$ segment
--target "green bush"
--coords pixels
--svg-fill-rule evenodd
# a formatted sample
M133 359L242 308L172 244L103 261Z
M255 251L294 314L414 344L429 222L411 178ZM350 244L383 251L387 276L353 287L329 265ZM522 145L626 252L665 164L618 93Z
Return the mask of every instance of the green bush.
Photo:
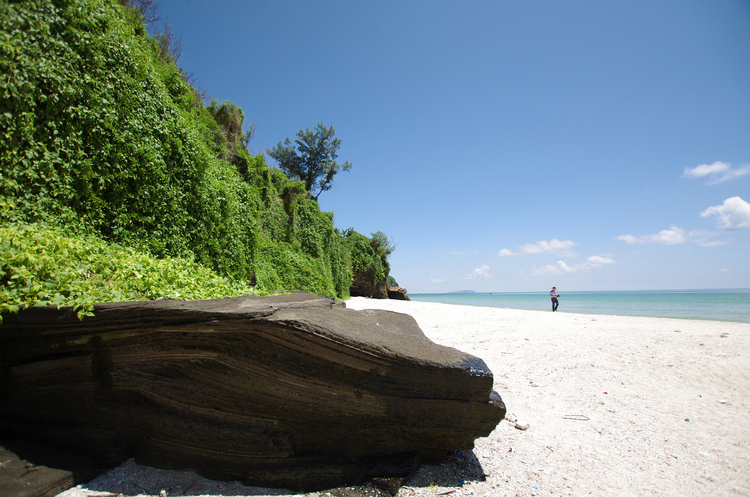
M230 297L257 293L245 283L224 278L192 261L179 258L158 259L130 248L106 242L92 236L68 236L60 230L37 225L7 224L0 226L0 323L4 312L18 312L21 306L40 306L44 305L75 306L80 318L91 314L94 303L166 299L193 300Z
M375 283L385 280L389 276L390 267L387 260L388 256L393 251L393 247L382 232L375 233L371 239L349 228L343 234L346 246L350 254L352 271L365 274Z
M274 288L278 290L300 290L319 295L334 295L335 291L331 279L326 277L326 270L324 261L312 257L296 249L292 246L283 242L264 245L260 246L256 274L258 286L262 288Z

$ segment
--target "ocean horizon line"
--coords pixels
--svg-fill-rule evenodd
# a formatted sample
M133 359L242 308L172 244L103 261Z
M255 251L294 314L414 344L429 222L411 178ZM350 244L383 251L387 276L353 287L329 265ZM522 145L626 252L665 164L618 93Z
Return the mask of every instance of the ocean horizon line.
M600 293L623 292L699 292L732 291L745 291L750 292L750 287L740 287L736 288L730 287L722 288L697 288L679 289L675 288L671 289L667 288L655 289L621 289L599 290L562 290L558 288L557 290L569 293ZM456 291L434 292L410 292L410 295L432 295L455 294L547 294L550 290L541 290L511 291L506 290L498 291L484 291L462 290Z
M722 288L716 289L629 290L583 291L569 291L557 290L560 295L558 312L569 312L594 315L609 315L695 319L750 323L750 307L748 303L750 288ZM431 302L460 305L504 308L524 310L552 311L548 291L538 292L461 292L439 293L410 293L410 298L415 301Z

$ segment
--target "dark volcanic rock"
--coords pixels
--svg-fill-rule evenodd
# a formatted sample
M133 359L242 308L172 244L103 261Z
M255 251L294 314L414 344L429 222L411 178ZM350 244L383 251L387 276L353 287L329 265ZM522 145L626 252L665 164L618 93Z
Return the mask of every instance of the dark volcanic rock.
M423 457L444 457L456 449L472 448L476 438L488 435L505 415L505 406L492 390L493 376L481 359L429 341L410 316L383 311L353 311L332 300L303 293L272 297L249 297L198 302L158 301L96 305L95 316L79 321L71 308L40 307L5 316L0 329L0 438L28 440L94 459L100 467L114 466L133 456L140 463L163 468L192 470L211 478L242 481L255 485L310 489L360 482L370 477L406 476Z
M390 299L399 300L410 301L406 288L396 287L390 287L388 290L388 298Z

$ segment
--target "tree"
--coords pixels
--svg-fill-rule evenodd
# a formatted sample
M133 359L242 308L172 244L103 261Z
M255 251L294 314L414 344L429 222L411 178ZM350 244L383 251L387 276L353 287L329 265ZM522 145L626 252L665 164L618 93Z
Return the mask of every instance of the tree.
M379 254L385 259L394 251L396 246L393 241L388 239L386 235L381 231L375 233L371 233L372 237L370 241L370 244L376 251Z
M279 142L268 154L277 161L280 169L291 179L297 179L303 181L306 188L316 202L321 193L331 189L334 176L340 171L349 171L352 166L348 161L342 164L336 163L337 151L340 147L341 140L334 137L335 131L333 127L327 127L319 122L313 132L309 128L297 132L296 146L287 138L283 143Z
M139 12L144 23L151 24L158 22L162 19L161 15L158 9L158 0L120 0L120 4L132 7L136 9Z

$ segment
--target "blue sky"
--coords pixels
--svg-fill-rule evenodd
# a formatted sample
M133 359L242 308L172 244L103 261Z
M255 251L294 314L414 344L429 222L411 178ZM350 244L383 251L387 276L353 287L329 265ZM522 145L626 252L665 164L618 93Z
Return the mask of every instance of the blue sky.
M334 188L319 197L322 210L335 212L334 223L340 230L351 227L366 235L381 230L398 245L391 257L391 275L411 293L456 291L548 291L553 284L561 291L652 289L750 288L750 2L737 0L699 1L422 1L160 0L161 12L183 42L180 66L195 76L214 98L235 101L257 129L250 149L258 154L319 121L334 128L342 143L338 160L353 163L352 171L337 175Z

